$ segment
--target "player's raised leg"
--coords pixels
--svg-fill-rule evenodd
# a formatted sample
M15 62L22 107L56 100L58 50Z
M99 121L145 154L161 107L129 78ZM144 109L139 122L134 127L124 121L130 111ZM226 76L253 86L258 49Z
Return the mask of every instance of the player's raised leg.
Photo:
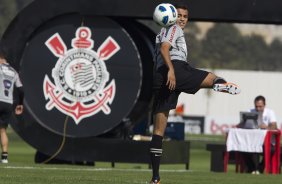
M201 88L213 88L214 91L222 92L227 93L234 95L239 94L241 91L238 85L234 84L235 83L228 82L224 79L215 75L216 74L211 73L210 72L201 84Z

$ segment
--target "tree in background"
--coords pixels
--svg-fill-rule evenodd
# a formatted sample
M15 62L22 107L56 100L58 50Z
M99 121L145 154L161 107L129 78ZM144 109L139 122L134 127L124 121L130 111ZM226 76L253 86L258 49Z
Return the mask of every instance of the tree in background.
M244 60L243 64L242 62L241 64L241 68L245 69L256 70L267 70L266 65L269 64L268 59L268 46L262 36L256 35L253 35L249 36L243 37L244 41L243 42L244 46L242 52L242 56L241 56Z
M240 66L240 62L241 64L243 59L241 56L240 51L243 42L242 36L239 31L234 25L230 24L215 24L215 26L208 31L205 38L202 41L202 49L201 53L202 57L202 61L201 64L206 66L210 68L223 68L228 67L234 69Z
M281 71L282 69L282 56L281 52L282 48L282 42L276 39L272 43L268 45L265 41L263 37L259 35L253 34L249 36L243 36L239 30L233 24L229 23L216 23L206 34L205 38L203 40L199 40L195 39L195 34L198 32L191 31L190 37L192 42L190 43L196 45L196 47L190 46L188 53L189 60L192 60L193 64L200 68L225 69L252 70ZM192 26L193 30L197 29ZM191 23L188 28L190 30Z
M189 25L187 29L185 29L185 38L187 43L188 51L188 61L189 61L191 65L196 66L200 65L198 64L199 60L201 57L200 53L201 55L202 46L201 41L198 39L197 39L196 35L200 33L200 30L198 26L193 22L189 22Z

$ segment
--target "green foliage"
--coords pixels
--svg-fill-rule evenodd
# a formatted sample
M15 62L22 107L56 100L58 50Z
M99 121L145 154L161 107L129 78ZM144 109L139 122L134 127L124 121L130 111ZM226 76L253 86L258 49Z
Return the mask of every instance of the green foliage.
M269 59L265 64L269 69L270 70L277 70L277 69L281 70L282 55L281 53L282 45L281 41L280 41L276 39L271 44L268 49L268 53Z
M188 47L189 52L188 56L193 65L200 68L227 69L250 70L257 70L280 71L282 70L282 53L281 55L282 43L278 40L274 40L269 46L265 41L262 36L256 35L254 34L250 36L243 36L237 28L232 24L222 23L218 23L206 33L206 37L202 40L195 39L195 37L191 34L188 36L191 37L189 46L192 45L197 45L194 47L192 46L192 48ZM194 31L194 25L192 25L192 34ZM187 30L189 30L191 25L189 25Z
M200 58L201 56L201 52L198 52L202 50L202 43L197 40L196 36L200 31L196 24L192 22L190 23L189 24L189 28L186 34L185 33L185 38L187 42L189 61L196 61L195 58ZM191 64L194 64L194 62L191 62Z
M239 59L236 50L240 45L240 41L241 37L239 31L231 24L219 24L210 29L206 36L206 38L202 41L203 49L202 56L205 61L208 61L209 67L212 68L223 68L224 65L230 65L235 59L235 61Z

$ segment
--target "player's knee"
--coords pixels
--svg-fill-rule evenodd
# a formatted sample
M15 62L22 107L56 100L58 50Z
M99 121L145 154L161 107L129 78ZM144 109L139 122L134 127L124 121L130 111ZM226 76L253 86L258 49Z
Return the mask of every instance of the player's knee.
M6 133L6 129L1 127L0 130L1 135L2 134Z
M216 77L213 73L209 73L206 77L202 82L201 84L201 88L211 88L212 87L214 83L213 82Z

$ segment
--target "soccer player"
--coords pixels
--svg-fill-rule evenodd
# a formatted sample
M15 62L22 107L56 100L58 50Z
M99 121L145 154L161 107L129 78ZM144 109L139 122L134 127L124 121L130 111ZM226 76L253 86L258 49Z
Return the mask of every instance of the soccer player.
M19 90L19 103L16 107L15 112L18 115L22 113L23 109L23 95L22 84L19 78L19 76L15 69L12 68L7 62L3 53L3 52L0 51L0 124L1 146L2 150L1 161L3 163L8 163L8 137L6 131L8 124L12 114L13 94L14 84Z
M152 177L151 184L160 184L159 168L162 151L162 142L167 122L168 115L170 110L176 107L179 94L183 92L191 94L195 94L200 88L212 88L216 91L232 94L240 94L240 89L236 84L230 83L212 73L191 67L187 60L187 48L183 30L188 22L188 8L184 5L176 5L178 16L176 24L166 28L162 28L160 32L156 37L155 60L156 68L154 82L154 103L153 107L154 121L154 127L153 134L150 146L150 151L153 175Z

